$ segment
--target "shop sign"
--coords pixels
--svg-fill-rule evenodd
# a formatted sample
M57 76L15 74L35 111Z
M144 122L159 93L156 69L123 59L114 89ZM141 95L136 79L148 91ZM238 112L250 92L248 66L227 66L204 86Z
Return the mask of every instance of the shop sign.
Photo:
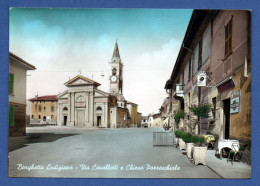
M240 90L237 90L233 92L231 96L231 102L230 109L230 113L238 113L240 110Z

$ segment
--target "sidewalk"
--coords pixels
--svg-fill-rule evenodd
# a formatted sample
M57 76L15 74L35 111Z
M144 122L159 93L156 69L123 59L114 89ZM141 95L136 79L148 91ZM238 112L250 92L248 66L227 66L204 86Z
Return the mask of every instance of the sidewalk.
M227 158L222 158L222 160L221 160L215 156L215 150L208 150L208 167L213 170L223 178L232 179L247 179L251 178L251 166L245 163L239 162L233 162L233 166L230 161L228 162L227 163Z

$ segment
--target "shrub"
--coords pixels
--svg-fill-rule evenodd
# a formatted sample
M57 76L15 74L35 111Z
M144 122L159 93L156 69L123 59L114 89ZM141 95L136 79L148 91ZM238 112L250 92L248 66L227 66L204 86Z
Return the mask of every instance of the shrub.
M191 137L191 139L192 143L193 143L197 144L199 141L199 137L194 135L194 136Z
M205 141L205 138L203 137L199 137L199 138L198 142L201 147L202 145Z
M175 122L178 123L179 123L180 119L183 118L184 118L185 114L184 112L178 112L174 117Z
M182 131L176 130L175 132L175 136L178 138L181 138Z
M197 116L203 119L203 118L207 118L209 117L208 113L210 112L211 108L212 107L208 104L204 104L206 105L194 106L193 106L189 108L190 110L191 111Z
M182 140L186 143L190 143L192 138L192 135L189 133L183 132L181 135Z

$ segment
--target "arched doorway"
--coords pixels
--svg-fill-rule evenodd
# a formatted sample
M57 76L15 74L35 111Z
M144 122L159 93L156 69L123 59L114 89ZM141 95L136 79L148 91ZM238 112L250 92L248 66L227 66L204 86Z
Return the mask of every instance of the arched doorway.
M43 116L43 121L46 121L46 116Z

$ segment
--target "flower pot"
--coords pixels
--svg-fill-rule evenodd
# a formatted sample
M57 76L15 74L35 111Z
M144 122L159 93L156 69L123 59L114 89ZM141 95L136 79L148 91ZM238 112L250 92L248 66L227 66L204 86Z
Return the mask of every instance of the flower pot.
M195 147L191 148L193 149L193 156L194 164L196 165L200 164L207 165L207 160L208 154L207 147Z
M175 144L177 148L179 145L179 139L181 138L175 138Z
M180 138L179 141L179 150L186 150L186 145L184 141Z
M192 147L194 147L194 143L186 143L186 147L187 153L188 158L191 159L192 157Z

